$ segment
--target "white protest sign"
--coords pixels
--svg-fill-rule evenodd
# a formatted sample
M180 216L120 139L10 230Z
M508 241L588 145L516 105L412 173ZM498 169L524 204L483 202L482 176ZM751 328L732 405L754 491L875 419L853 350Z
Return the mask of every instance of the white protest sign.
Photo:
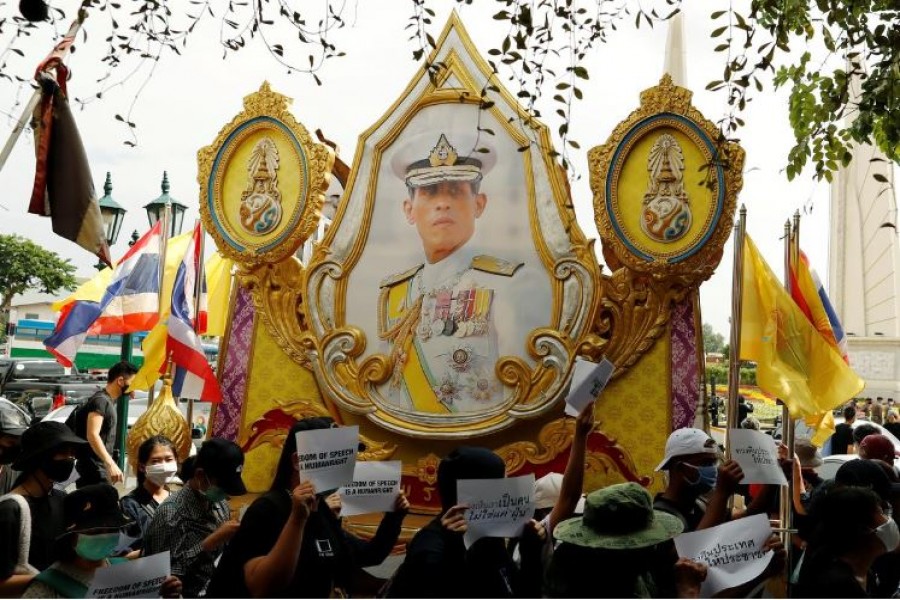
M317 493L335 489L352 482L359 441L359 426L301 431L296 434L300 481L310 481L315 486Z
M591 402L595 400L603 390L615 371L614 365L604 357L598 364L581 358L576 358L569 395L566 400L565 415L576 416Z
M701 596L708 598L722 590L746 583L761 574L770 562L773 555L772 551L763 551L763 546L772 533L768 518L764 513L735 520L716 527L682 534L674 540L679 557L690 559L708 565L708 575L701 588Z
M778 462L778 453L774 438L760 431L745 429L730 429L729 434L729 440L732 458L739 464L744 474L741 484L764 484L787 485L786 477Z
M518 537L534 513L533 489L534 485L534 474L524 476L499 479L462 479L457 482L458 503L467 505L466 518L468 525L463 538L467 548L482 537Z
M392 512L400 489L401 471L401 461L361 461L356 463L352 482L339 490L342 502L341 515L346 516L382 512Z
M159 598L162 584L171 572L169 550L160 553L98 569L95 573L89 590L85 598Z

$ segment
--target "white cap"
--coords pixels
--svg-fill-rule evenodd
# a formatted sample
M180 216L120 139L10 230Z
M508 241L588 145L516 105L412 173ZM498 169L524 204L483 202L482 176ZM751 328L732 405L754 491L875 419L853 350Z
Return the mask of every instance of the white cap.
M563 475L559 473L551 472L535 481L533 494L535 505L535 509L542 509L553 508L560 497Z
M672 432L666 442L665 455L661 463L657 466L656 471L664 470L673 458L681 456L709 453L717 456L718 450L716 442L703 430L692 428L682 428Z

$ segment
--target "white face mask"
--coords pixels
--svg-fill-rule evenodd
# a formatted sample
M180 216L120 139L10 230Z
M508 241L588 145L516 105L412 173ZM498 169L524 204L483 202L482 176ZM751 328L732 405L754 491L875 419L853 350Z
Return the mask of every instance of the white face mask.
M177 470L177 465L175 461L169 461L167 462L147 465L145 468L145 475L150 481L157 485L162 486L173 481Z
M900 546L900 530L897 523L894 519L889 517L886 522L874 529L875 534L885 547L887 552L892 552Z

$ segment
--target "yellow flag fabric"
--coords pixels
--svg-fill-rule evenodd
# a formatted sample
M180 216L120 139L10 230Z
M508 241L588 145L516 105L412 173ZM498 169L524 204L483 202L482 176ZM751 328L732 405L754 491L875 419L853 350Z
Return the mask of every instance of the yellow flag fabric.
M148 390L157 380L165 359L165 352L167 332L166 321L170 312L172 291L177 270L183 259L189 243L193 235L193 231L171 238L167 241L163 281L163 286L160 307L160 320L144 340L141 347L144 357L144 361L130 388L132 390Z
M864 383L823 338L798 307L771 270L750 238L746 235L744 244L740 358L757 362L757 385L766 392L781 399L788 408L793 418L808 418L824 420L822 413L830 411L852 398L863 389Z
M207 327L205 335L212 336L225 336L229 305L231 297L232 271L233 261L215 251L205 264L205 270L207 286Z
M78 300L100 302L112 279L113 269L109 267L106 267L92 278L81 285L69 296L52 304L52 309L57 312L70 303Z

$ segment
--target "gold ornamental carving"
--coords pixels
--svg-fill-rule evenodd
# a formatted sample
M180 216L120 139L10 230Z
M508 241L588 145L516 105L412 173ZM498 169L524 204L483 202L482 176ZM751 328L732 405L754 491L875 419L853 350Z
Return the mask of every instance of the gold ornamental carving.
M141 444L148 439L157 435L163 435L173 442L179 462L183 462L189 455L192 442L190 426L176 404L171 389L171 379L165 376L160 394L144 413L137 420L130 430L128 435L126 444L130 465L136 470L138 453Z
M265 81L258 91L244 98L244 109L222 128L212 144L198 151L198 182L200 186L200 213L206 230L214 239L219 250L245 268L275 263L292 255L316 229L335 158L333 150L325 144L315 143L305 127L295 119L289 110L291 99L273 91ZM279 176L284 171L291 176Z
M679 285L697 285L711 276L720 260L723 246L731 231L737 195L741 188L744 152L737 143L724 141L714 123L706 119L691 103L692 92L674 84L667 73L658 85L641 93L640 106L616 127L606 143L588 151L590 182L594 197L595 219L608 263L615 269L622 265L661 281L675 278ZM660 219L672 221L661 225Z

